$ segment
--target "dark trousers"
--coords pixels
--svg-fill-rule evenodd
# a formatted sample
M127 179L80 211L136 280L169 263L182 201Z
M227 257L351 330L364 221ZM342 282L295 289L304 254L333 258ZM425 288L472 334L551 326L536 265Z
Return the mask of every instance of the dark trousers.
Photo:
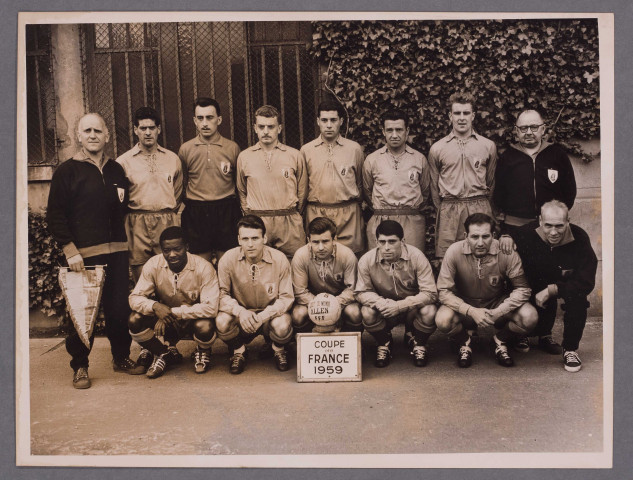
M130 353L131 338L128 329L127 322L130 312L128 300L129 290L128 286L129 280L128 251L113 253L84 258L84 266L106 265L105 274L105 280L102 292L101 302L104 311L106 335L110 342L112 355L115 360L128 357ZM74 371L81 367L87 368L89 364L88 357L94 341L94 332L90 340L90 349L85 346L75 330L66 338L66 349L72 358L70 364Z
M584 295L575 297L565 298L562 308L565 313L563 317L564 327L562 347L566 350L577 350L582 337L587 317L587 310L589 303ZM534 335L542 336L551 335L552 329L554 325L557 308L557 299L550 299L545 305L544 309L536 307L539 317L538 324L533 334Z

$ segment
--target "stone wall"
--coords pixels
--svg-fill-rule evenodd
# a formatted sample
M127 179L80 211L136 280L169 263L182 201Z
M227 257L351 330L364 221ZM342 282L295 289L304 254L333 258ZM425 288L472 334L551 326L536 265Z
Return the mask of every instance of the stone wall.
M578 192L574 206L570 211L571 221L587 231L599 261L596 282L596 287L589 298L591 305L589 315L602 315L602 301L603 297L602 286L602 217L601 208L602 204L601 197L601 157L597 155L593 162L587 163L578 158L572 158L572 163L574 168ZM580 142L584 151L591 154L600 154L600 144L599 139Z

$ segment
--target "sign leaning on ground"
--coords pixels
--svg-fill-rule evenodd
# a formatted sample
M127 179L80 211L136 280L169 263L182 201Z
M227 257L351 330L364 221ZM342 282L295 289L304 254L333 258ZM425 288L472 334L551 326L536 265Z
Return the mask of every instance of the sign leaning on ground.
M297 382L328 382L351 381L362 381L361 354L361 334L357 332L339 332L335 333L297 333Z

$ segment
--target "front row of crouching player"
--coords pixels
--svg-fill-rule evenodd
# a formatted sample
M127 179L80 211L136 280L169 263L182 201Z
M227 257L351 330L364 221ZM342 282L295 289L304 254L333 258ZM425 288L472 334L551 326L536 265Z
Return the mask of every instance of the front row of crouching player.
M342 313L338 326L342 331L357 331L362 332L362 323L360 305L355 301L354 288L356 281L357 259L353 251L349 248L336 241L337 226L331 219L324 217L316 217L308 224L308 244L297 250L292 261L292 280L295 298L295 304L292 310L292 320L294 329L296 333L311 332L315 325L309 318L308 311L308 304L320 293L327 293L335 296L342 309Z
M212 265L202 257L188 253L188 247L181 228L174 226L164 230L159 239L162 255L153 256L144 266L139 280L129 297L132 313L128 322L131 336L142 348L137 364L148 368L146 375L150 378L156 378L162 375L167 367L182 360L182 357L175 345L184 334L192 335L198 347L194 353L196 373L203 373L208 369L210 362L211 346L216 338L215 329L215 318L218 312L219 289L217 276ZM158 336L164 337L165 343L159 341Z
M389 364L391 356L392 328L399 323L405 323L405 341L411 350L416 366L424 366L427 360L426 347L427 340L436 328L434 320L436 310L437 292L430 264L421 251L403 241L404 234L402 226L398 222L391 220L385 220L379 224L376 230L376 242L378 246L365 254L359 261L357 282L355 292L360 303L364 327L377 341L376 367L384 367Z
M472 364L471 338L468 331L476 330L478 326L494 326L498 331L491 339L491 347L499 363L503 366L511 367L514 363L507 346L512 345L515 337L528 335L537 325L539 315L529 302L531 291L524 273L519 255L514 251L507 255L500 252L498 240L493 238L493 221L487 214L475 213L467 218L464 225L466 238L451 245L446 252L437 282L441 305L435 319L437 327L459 346L458 366L466 368Z
M585 231L569 223L567 206L554 200L542 207L540 222L523 226L516 237L518 252L502 253L498 240L493 238L494 220L483 212L470 215L465 222L465 239L450 245L443 260L436 287L429 261L419 249L405 243L403 228L397 221L385 220L376 229L377 247L364 254L358 262L352 251L336 241L336 225L328 218L318 217L310 222L308 243L296 252L291 265L283 253L266 245L265 223L258 216L246 215L237 224L239 246L230 250L219 260L217 276L210 262L188 252L182 229L170 226L160 236L161 253L148 261L130 297L129 333L143 347L137 363L147 368L147 377L157 378L172 364L183 360L175 345L184 334L190 334L198 345L193 354L195 371L202 374L210 367L211 345L218 336L231 351L230 372L239 375L246 367L247 344L262 333L266 346L260 353L271 355L279 371L289 370L286 348L296 332L309 332L314 326L308 317L308 304L317 294L327 293L336 297L343 310L338 327L344 331L368 331L377 342L375 365L384 368L390 363L393 338L390 330L399 323L405 323L405 342L417 367L427 365L427 341L437 327L458 347L458 365L464 369L472 364L472 335L479 327L494 326L497 332L491 339L491 347L499 364L508 368L514 364L508 347L523 351L530 350L525 338L533 332L542 338L550 335L558 298L564 299L563 360L567 371L579 371L581 364L577 351L587 316L587 297L594 285L597 261ZM525 259L527 278L519 254Z

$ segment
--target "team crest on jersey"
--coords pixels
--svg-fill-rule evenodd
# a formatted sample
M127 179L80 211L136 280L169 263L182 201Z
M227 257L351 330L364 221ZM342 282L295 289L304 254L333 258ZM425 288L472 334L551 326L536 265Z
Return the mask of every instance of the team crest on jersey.
M415 170L409 170L408 175L409 180L412 182L417 182L419 178L419 172L418 172Z
M220 165L221 170L224 175L228 175L231 171L231 166L230 162L224 161L222 161Z
M266 291L266 293L269 295L273 295L274 291L274 284L272 283L268 283L265 285Z
M345 176L348 170L348 169L345 165L341 170L341 176Z
M119 200L122 204L124 202L125 194L125 189L120 187L117 187L117 191Z
M554 169L548 169L548 177L551 183L555 183L557 181L558 177L558 171Z
M413 288L415 285L414 281L412 280L407 280L403 282L406 288Z
M500 278L499 275L493 275L489 276L489 282L492 287L495 287L499 285Z
M476 160L474 164L474 168L477 169L480 167L481 163L481 161L480 160Z
M281 171L284 178L288 179L290 175L290 173L289 169L285 168L284 167Z
M342 281L343 280L343 276L342 273L335 273L334 275L334 279L338 282Z
M172 177L169 173L167 176L167 181L168 183L172 183Z

